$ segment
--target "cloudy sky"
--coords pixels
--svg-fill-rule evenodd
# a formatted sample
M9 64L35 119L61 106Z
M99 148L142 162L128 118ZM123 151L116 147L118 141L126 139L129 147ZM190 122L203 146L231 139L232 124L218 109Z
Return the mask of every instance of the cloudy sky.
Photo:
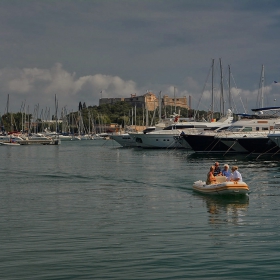
M128 97L132 94L142 95L148 90L158 95L159 91L172 97L175 88L176 96L192 96L192 107L196 109L199 102L199 109L208 109L211 98L211 76L210 71L212 59L215 59L214 78L215 106L220 90L220 77L219 58L222 62L224 91L227 99L228 93L228 64L232 73L230 84L236 110L240 112L257 107L260 102L260 81L262 65L265 67L264 92L264 106L280 106L280 65L279 61L280 43L280 0L274 0L210 0L46 0L0 0L0 113L4 114L7 109L7 98L9 94L9 111L18 112L24 104L31 112L38 103L41 109L49 108L53 112L56 94L59 108L66 107L68 111L77 110L79 101L84 102L88 105L98 105L102 90L102 97Z

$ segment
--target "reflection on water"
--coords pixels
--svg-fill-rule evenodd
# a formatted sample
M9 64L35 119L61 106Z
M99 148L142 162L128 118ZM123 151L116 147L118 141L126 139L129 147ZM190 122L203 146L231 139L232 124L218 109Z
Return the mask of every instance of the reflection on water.
M209 224L220 224L227 223L235 225L240 225L244 223L243 217L246 216L247 209L249 205L249 196L223 197L225 196L210 196L195 194L202 199L206 206L207 210L209 214Z

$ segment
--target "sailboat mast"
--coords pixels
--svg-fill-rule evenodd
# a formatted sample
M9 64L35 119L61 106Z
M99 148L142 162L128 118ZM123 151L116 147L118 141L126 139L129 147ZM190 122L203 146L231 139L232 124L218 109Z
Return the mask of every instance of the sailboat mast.
M265 107L264 106L264 98L263 94L264 82L264 65L262 65L262 69L261 80L261 108Z
M24 117L23 119L25 107L25 103L26 102L22 103L21 110L21 120L22 126L21 124L22 128L21 131L22 129L22 135L24 132Z
M161 104L162 106L161 101L161 90L159 93L158 108L159 106L159 122L163 121L162 120L161 115L161 109L162 111Z
M8 116L9 110L9 95L8 93L7 100L7 107L6 105L7 111L6 112Z
M135 106L135 131L136 129L136 104Z
M223 75L222 62L220 57L220 72L221 86L221 90L220 105L220 112L223 116L225 115L224 102L223 84Z
M176 88L174 85L174 108L176 114Z
M8 118L9 108L9 93L7 96L7 101L6 110L7 118ZM11 122L11 117L10 120ZM11 131L11 128L10 129ZM7 119L7 120L8 120L8 119Z
M229 79L228 78L229 82L228 80L229 88L229 109L231 109L232 111L231 100L231 82L230 84L231 80L231 70L230 65L228 65Z
M56 93L55 96L55 113L56 127L56 134L58 131L58 124L57 115L58 105L58 101L56 97Z
M214 117L214 59L212 59L212 93L211 108L211 119L215 118Z
M88 108L88 133L90 136L91 132L91 127L90 129L91 123L90 112Z

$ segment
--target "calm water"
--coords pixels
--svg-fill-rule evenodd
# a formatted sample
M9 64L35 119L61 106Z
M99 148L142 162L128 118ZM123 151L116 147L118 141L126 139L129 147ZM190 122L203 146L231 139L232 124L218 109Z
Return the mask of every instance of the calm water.
M1 167L0 190L0 279L145 279L279 279L280 275L280 218L280 168L279 159L261 158L257 161L253 158L230 156L226 157L204 156L197 156L183 150L156 150L124 149L111 141L92 141L64 142L59 146L20 146L14 147L0 146ZM205 178L210 165L217 160L221 163L237 164L245 180L251 188L249 199L243 198L229 199L208 197L194 193L191 188L194 181Z

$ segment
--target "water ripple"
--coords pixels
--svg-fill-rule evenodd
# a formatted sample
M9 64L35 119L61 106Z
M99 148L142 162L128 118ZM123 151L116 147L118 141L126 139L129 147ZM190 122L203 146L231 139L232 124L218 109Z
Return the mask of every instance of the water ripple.
M211 155L200 156L184 151L121 149L109 144L99 145L93 141L66 142L58 147L22 147L20 157L15 149L0 148L0 157L5 164L1 170L0 223L0 274L3 279L187 279L278 279L279 214L279 198L280 194L279 179L280 166L278 160L266 158L262 160L243 156L230 156L222 157ZM199 179L204 179L211 164L217 160L231 165L237 164L251 190L249 197L240 198L225 198L200 195L192 191L192 183Z

